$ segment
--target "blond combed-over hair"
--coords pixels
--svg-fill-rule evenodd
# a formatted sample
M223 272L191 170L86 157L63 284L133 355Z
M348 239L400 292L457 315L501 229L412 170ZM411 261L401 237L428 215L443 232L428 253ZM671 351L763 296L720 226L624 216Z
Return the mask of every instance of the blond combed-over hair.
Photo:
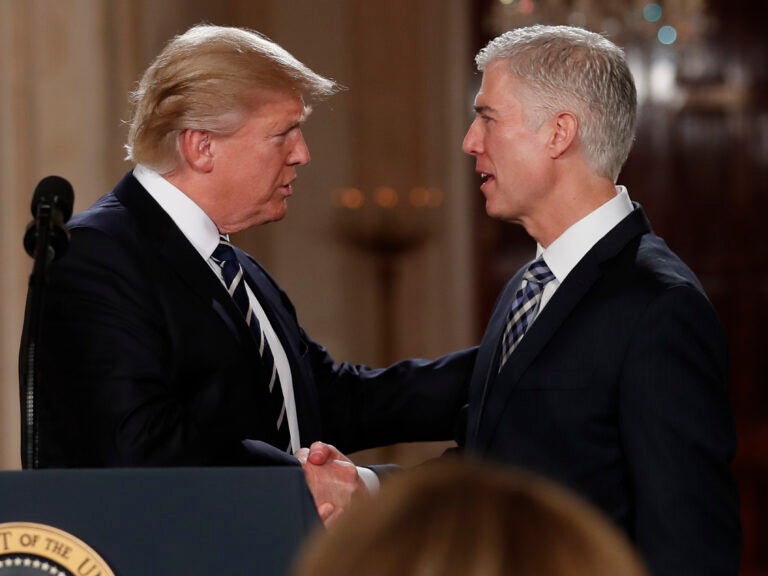
M171 40L146 70L131 98L133 109L126 146L128 160L149 166L163 174L171 170L178 164L177 136L184 130L203 130L221 134L231 134L243 125L248 113L258 105L260 93L281 92L313 101L333 94L341 88L334 81L317 74L276 43L257 32L241 28L206 25L197 25Z

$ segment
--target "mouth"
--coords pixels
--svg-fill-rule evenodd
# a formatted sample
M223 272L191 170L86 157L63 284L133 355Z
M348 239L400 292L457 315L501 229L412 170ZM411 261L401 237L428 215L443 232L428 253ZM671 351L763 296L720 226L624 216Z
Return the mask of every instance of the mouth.
M283 184L279 187L283 192L286 196L288 196L292 195L292 184L294 180L292 180L288 182L284 184Z
M479 174L481 181L481 189L489 182L495 180L495 176L492 174L485 172L479 172Z

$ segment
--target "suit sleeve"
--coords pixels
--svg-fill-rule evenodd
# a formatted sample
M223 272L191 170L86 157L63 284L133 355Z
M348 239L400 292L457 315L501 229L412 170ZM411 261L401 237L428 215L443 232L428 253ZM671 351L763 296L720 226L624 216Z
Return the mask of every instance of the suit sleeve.
M635 539L654 576L688 574L734 575L738 573L741 539L737 492L729 467L735 451L735 430L727 390L727 347L721 327L713 309L703 294L687 286L678 286L667 290L651 302L641 320L628 350L620 384L620 426L635 503Z
M386 368L378 369L344 363L336 364L323 347L313 343L309 347L315 379L317 383L323 422L323 440L333 444L345 453L402 442L449 440L455 437L455 429L461 409L467 402L469 383L476 353L476 347L460 351L432 360L413 359L401 361Z
M458 351L433 360L415 359L403 360L385 368L373 368L363 365L334 361L326 348L308 336L299 323L294 306L289 297L258 263L249 257L255 275L273 291L272 296L290 319L285 328L289 336L297 339L297 361L292 374L299 413L302 445L307 446L318 439L332 444L345 453L403 442L451 440L456 436L456 425L464 422L460 417L461 409L467 402L469 383L476 356L477 347Z

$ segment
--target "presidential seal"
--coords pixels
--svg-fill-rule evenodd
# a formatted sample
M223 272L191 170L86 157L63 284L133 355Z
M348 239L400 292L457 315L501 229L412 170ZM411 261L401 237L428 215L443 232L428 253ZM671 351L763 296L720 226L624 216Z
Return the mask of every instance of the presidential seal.
M47 525L32 523L13 522L0 524L0 576L38 576L42 575L63 576L114 576L113 572L100 556L86 544L77 538L59 529Z

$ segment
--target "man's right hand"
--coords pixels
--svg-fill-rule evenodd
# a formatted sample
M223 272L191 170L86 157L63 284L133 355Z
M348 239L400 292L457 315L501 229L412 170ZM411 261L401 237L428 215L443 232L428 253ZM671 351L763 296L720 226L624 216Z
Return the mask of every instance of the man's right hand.
M320 518L326 527L331 526L349 506L353 499L361 494L367 494L367 490L353 462L333 446L320 442L315 442L308 448L301 448L294 454L302 466Z

